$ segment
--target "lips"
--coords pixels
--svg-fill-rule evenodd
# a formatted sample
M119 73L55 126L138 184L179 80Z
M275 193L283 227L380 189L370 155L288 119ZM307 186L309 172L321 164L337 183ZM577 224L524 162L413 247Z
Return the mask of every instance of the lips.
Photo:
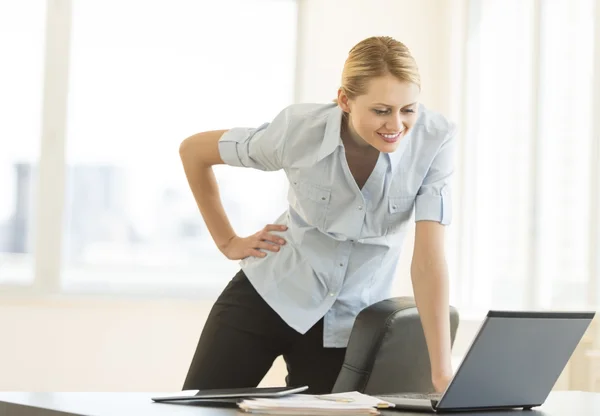
M404 131L403 129L402 131L394 133L381 133L377 132L378 135L385 141L389 143L393 143L397 141L401 136Z

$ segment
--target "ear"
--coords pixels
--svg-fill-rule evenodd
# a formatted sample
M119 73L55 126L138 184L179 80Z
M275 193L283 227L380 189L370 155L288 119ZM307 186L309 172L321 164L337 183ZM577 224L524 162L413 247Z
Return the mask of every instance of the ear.
M349 99L348 97L343 90L343 88L339 88L338 91L338 104L342 110L343 111L347 113L351 112L350 111L349 103Z

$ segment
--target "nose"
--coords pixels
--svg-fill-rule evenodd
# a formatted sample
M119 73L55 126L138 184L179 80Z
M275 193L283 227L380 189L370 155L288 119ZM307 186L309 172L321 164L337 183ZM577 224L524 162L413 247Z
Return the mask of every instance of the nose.
M397 132L402 130L403 129L402 124L402 119L400 115L396 114L391 116L391 118L387 120L386 125L386 129L389 131Z

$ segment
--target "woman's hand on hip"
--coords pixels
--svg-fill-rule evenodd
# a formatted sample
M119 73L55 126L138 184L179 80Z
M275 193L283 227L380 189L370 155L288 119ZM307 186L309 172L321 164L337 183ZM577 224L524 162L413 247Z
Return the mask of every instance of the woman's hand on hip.
M285 244L285 240L281 237L270 232L276 231L284 231L288 229L286 225L269 224L258 232L250 236L244 238L236 236L230 239L221 249L222 253L230 260L238 260L252 256L261 258L266 256L266 253L260 250L260 249L278 252L281 245Z

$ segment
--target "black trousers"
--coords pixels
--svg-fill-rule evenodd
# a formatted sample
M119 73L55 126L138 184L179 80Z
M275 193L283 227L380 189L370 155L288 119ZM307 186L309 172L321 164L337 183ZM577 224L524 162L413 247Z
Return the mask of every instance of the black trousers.
M303 335L287 325L256 291L243 272L241 270L228 284L213 306L203 329L183 387L184 390L191 390L244 387L256 387L267 373L278 356L282 355L286 363L288 374L286 378L286 386L309 386L308 393L317 394L330 393L342 366L345 354L345 348L323 348L323 323L322 319Z

